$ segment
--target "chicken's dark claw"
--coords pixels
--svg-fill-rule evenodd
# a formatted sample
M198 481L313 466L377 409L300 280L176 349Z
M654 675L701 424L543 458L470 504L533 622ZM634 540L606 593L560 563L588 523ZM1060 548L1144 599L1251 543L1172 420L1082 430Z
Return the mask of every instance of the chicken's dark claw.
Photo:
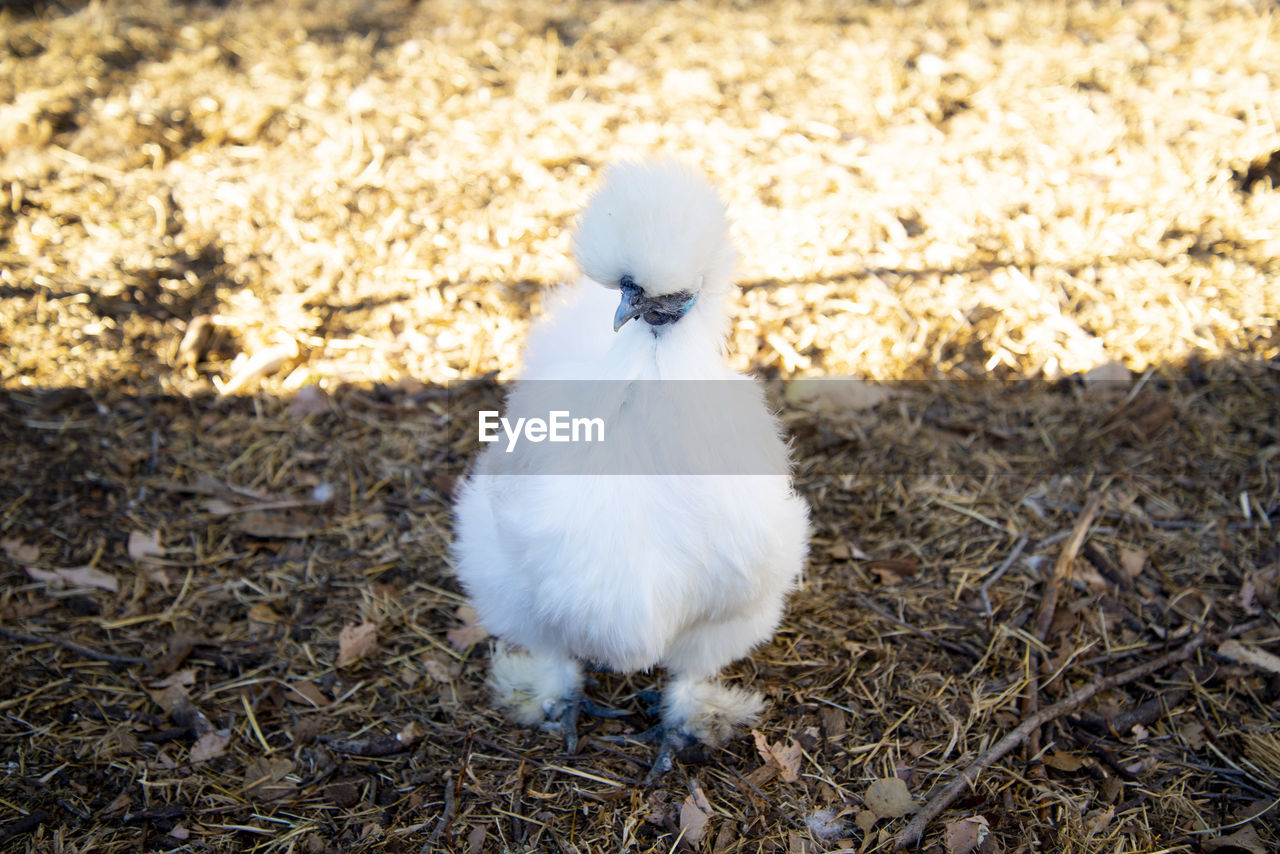
M682 750L691 746L696 743L696 739L679 729L663 729L658 745L658 750L652 765L645 779L645 785L649 786L653 784L660 778L672 770L675 756Z
M576 754L579 744L578 721L581 714L603 719L610 719L628 716L629 712L600 705L579 691L573 696L565 698L562 702L562 709L559 716L548 720L542 725L542 729L560 732L564 738L566 751L570 755Z
M681 751L695 744L697 740L680 729L661 724L638 733L620 736L601 736L601 740L617 743L636 742L658 746L656 755L644 782L646 786L651 785L664 775L672 770L675 756Z

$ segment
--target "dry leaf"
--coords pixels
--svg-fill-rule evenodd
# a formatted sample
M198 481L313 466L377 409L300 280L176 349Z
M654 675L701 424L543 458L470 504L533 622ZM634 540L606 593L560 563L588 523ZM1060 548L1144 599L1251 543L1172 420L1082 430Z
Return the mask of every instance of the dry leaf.
M1248 572L1238 592L1232 597L1248 615L1255 616L1261 613L1262 609L1257 601L1258 589L1254 579L1256 573Z
M828 738L833 739L843 735L847 730L848 715L842 710L824 706L820 711L823 728Z
M27 563L36 561L39 557L39 548L14 538L0 539L0 547L9 558L16 563Z
M147 691L151 696L152 702L164 709L165 714L172 712L174 708L185 700L188 704L191 700L187 695L187 689L181 685L170 682L164 688L156 691Z
M973 816L963 819L948 823L944 830L944 844L948 854L970 854L979 848L989 832L989 822L984 816Z
M185 688L179 684L172 684L160 690L148 692L153 701L177 724L185 728L198 738L215 729L212 723L192 702Z
M1123 793L1124 789L1124 784L1118 777L1112 776L1108 776L1102 781L1101 792L1101 801L1108 804L1114 803Z
M758 789L774 779L778 775L779 769L775 761L768 761L749 773L745 777L751 785Z
M109 804L99 812L99 817L110 819L119 818L127 813L132 803L131 796L126 792L122 792Z
M713 844L713 854L726 854L738 839L738 835L734 821L726 821L721 823L720 827Z
M478 625L471 625L448 630L445 637L455 649L462 651L468 649L489 637L487 630Z
M198 738L191 748L189 759L192 763L205 761L222 756L225 752L231 739L230 733L220 733L215 731L206 733Z
M1084 766L1084 761L1078 757L1067 752L1055 750L1043 757L1044 763L1055 770L1071 773L1078 771Z
M204 641L201 637L189 632L178 632L169 638L165 654L157 661L154 667L154 672L161 674L173 673L182 665L196 646Z
M777 768L779 774L784 782L796 782L803 753L801 746L793 739L788 739L785 745L780 742L771 745L763 734L757 730L751 730L758 752L766 763L772 762Z
M424 671L435 681L441 683L449 683L457 676L460 671L457 664L451 661L447 662L434 655L424 654L420 660Z
M1072 574L1075 581L1084 584L1096 591L1106 591L1111 587L1111 583L1092 565L1082 560L1076 560Z
M781 744L773 744L771 750L779 766L781 779L785 782L796 782L799 778L799 770L803 754L801 745L793 739L788 739L785 745Z
M903 577L886 568L880 567L870 567L870 571L875 577L876 583L881 586L891 586L899 584L903 581Z
M890 585L899 583L903 580L916 574L920 566L919 560L913 557L906 558L892 558L873 560L866 564L868 571L875 575L881 585Z
M1131 577L1136 577L1141 575L1146 563L1148 556L1146 550L1124 547L1120 551L1120 563L1125 572Z
M289 687L289 691L286 695L287 700L319 708L326 705L331 701L324 694L318 686L311 682L304 681L292 683Z
M210 514L217 516L224 516L239 512L240 508L236 505L230 503L222 499L214 498L203 502L203 509Z
M764 762L768 763L773 761L773 756L767 738L758 730L752 729L751 731L756 749Z
M285 621L269 604L259 602L253 605L249 610L247 615L250 620L258 623L269 624L278 624Z
M1110 824L1115 814L1115 806L1109 806L1105 808L1095 811L1086 817L1085 826L1087 838L1091 838L1104 831Z
M830 415L840 415L874 408L891 396L885 387L852 377L825 377L821 378L801 378L787 382L784 394L786 402L794 407Z
M173 686L189 686L195 684L197 670L192 668L177 671L157 682L151 683L151 688L161 689Z
M238 514L232 522L232 527L241 532L262 539L301 539L310 536L320 528L320 521L309 514L284 511L249 511Z
M1084 373L1083 380L1087 388L1117 391L1127 390L1132 380L1132 375L1122 362L1109 361L1090 368Z
M307 385L297 391L290 403L289 412L292 418L301 418L311 415L324 413L329 410L328 398L320 389L313 385Z
M62 584L101 589L115 593L118 589L118 580L113 576L89 566L85 566L69 568L60 568L48 571L29 566L24 568L29 576L36 580L54 583L56 585Z
M447 631L446 638L454 648L461 651L469 648L489 637L488 631L478 623L478 616L474 608L468 605L463 605L457 609L456 616L464 625Z
M1273 608L1280 603L1280 564L1272 566L1269 570L1251 570L1246 574L1246 578L1252 587L1254 597L1263 608Z
M296 786L283 779L293 771L294 766L292 760L286 758L256 757L247 764L243 779L245 795L250 795L259 800L273 800L292 795L296 790Z
M900 817L916 811L917 806L904 781L896 777L878 779L871 784L864 796L865 805L880 818Z
M1206 840L1203 847L1206 854L1213 854L1217 852L1221 854L1268 854L1268 850L1255 829L1250 825L1237 832L1225 837L1216 837Z
M354 806L360 800L360 789L353 783L349 781L340 781L329 785L324 789L325 796L337 806L345 809Z
M487 836L487 825L482 824L477 826L467 835L467 846L468 854L481 854L484 842Z
M130 531L127 546L127 552L130 558L136 561L140 561L148 558L161 557L165 556L165 551L160 542L160 531L155 531L148 533L137 531Z
M1280 674L1280 657L1259 648L1245 645L1236 640L1232 639L1224 642L1218 647L1218 653L1231 660L1256 667L1274 673Z
M339 653L335 667L344 667L376 651L377 647L377 632L375 624L364 622L358 625L351 624L344 627L339 634Z
M679 823L680 831L684 839L692 845L698 843L704 834L710 817L697 803L693 795L689 795L684 800L681 806L679 816Z

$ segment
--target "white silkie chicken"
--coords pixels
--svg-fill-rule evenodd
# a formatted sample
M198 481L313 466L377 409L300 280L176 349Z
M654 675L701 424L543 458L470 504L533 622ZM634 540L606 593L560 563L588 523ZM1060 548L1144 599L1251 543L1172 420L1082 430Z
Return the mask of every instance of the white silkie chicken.
M660 745L652 776L669 769L674 752L697 741L716 745L763 708L760 694L720 684L717 672L772 636L808 553L808 505L792 490L787 447L756 383L730 370L723 358L734 257L724 205L706 182L684 166L662 161L613 166L581 215L572 248L583 277L531 331L524 354L525 365L508 401L508 412L536 406L538 387L586 382L577 396L609 411L610 444L574 451L577 467L567 468L547 444L488 444L459 493L454 554L457 572L485 627L498 638L490 679L497 703L519 724L559 727L573 753L579 710L601 713L583 694L584 662L624 673L665 667L670 676L661 701L661 724L648 734ZM651 406L675 381L699 381L672 407ZM732 424L717 423L715 415L731 414Z

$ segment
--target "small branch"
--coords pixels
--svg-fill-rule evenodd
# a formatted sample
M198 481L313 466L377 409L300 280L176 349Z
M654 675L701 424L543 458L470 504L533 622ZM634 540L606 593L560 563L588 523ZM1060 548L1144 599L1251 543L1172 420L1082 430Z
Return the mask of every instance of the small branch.
M19 643L28 644L42 644L51 643L75 653L85 658L120 665L131 665L145 663L145 659L139 657L123 656L102 652L86 647L52 634L44 635L31 635L0 627L0 636Z
M1136 515L1118 510L1108 509L1102 513L1103 517L1166 530L1197 530L1217 525L1228 531L1247 530L1270 527L1271 523L1280 517L1280 507L1273 507L1260 516L1257 521L1223 523L1220 519L1162 519ZM1079 512L1081 508L1074 504L1050 501L1044 501L1042 506L1068 512Z
M414 742L404 740L397 734L390 735L374 735L367 738L357 739L320 735L317 740L335 752L352 755L370 757L378 757L392 755L412 750Z
M1079 719L1080 725L1097 734L1125 735L1136 725L1148 726L1166 715L1168 710L1179 704L1188 693L1186 689L1176 689L1152 699L1130 710L1118 713L1108 718L1094 715L1082 715Z
M1105 495L1100 491L1092 496L1078 518L1069 537L1055 562L1054 569L1036 613L1034 628L1035 638L1044 642L1056 612L1057 603L1063 582L1070 577L1073 564L1080 552L1090 527L1100 510Z
M1045 587L1034 618L1033 631L1035 639L1044 644L1054 618L1063 583L1070 577L1075 562L1087 536L1089 528L1098 514L1104 497L1104 490L1099 490L1091 498L1077 520L1055 563L1052 574ZM1027 693L1023 701L1022 710L1024 716L1034 716L1039 708L1039 671L1040 657L1038 651L1033 647L1028 650L1028 678ZM1033 756L1039 754L1040 736L1038 730L1030 735L1030 752Z
M994 614L989 597L989 588L1004 575L1017 559L1025 548L1029 539L1023 534L1015 543L1011 551L1001 563L982 583L979 588L980 597L984 606L984 616L990 617Z
M984 770L1025 742L1031 734L1045 724L1077 709L1098 693L1116 688L1142 678L1167 666L1187 659L1205 643L1245 633L1265 624L1265 618L1237 626L1225 633L1203 632L1190 639L1181 647L1149 661L1108 677L1096 680L1059 702L1043 709L1024 719L1020 725L981 755L927 803L895 840L894 850L902 850L919 841L930 822L949 806L967 786L972 786Z
M443 789L444 805L436 826L421 850L425 852L435 850L440 838L452 822L456 807L456 800L451 771L445 771L443 781Z

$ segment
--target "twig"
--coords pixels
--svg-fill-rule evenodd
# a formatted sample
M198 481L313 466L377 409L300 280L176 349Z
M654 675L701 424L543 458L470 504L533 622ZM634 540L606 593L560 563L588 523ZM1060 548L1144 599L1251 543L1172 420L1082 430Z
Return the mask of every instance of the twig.
M1265 624L1265 620L1259 619L1222 633L1202 632L1177 649L1109 677L1098 679L1062 700L1025 719L1021 724L981 755L928 802L895 840L894 850L902 850L919 841L929 823L951 804L966 786L973 786L981 772L1025 742L1030 734L1048 722L1077 709L1096 694L1122 686L1189 657L1205 643L1243 634Z
M1136 725L1148 726L1164 716L1170 708L1174 707L1184 699L1187 693L1187 689L1178 689L1152 699L1130 710L1118 713L1110 717L1090 715L1081 715L1078 722L1087 729L1099 734L1126 734Z
M0 627L0 636L19 643L30 644L40 644L51 643L89 659L120 665L129 665L145 663L145 659L139 657L123 656L98 651L75 643L55 635L31 635Z
M1046 639L1054 618L1063 582L1070 576L1074 563L1083 545L1090 526L1100 510L1104 496L1104 490L1099 490L1091 498L1079 516L1057 559L1036 611L1033 626L1034 638L1043 644ZM1039 653L1034 646L1028 649L1028 685L1022 708L1024 716L1034 716L1039 708ZM1030 753L1034 756L1039 754L1040 736L1038 730L1030 736Z
M1013 564L1021 554L1028 542L1028 538L1024 534L1015 543L1011 551L1005 559L982 583L979 588L980 596L984 606L984 616L993 616L993 611L989 596L989 589Z
M351 755L370 757L377 757L393 755L411 750L416 742L402 739L399 734L382 734L359 739L323 735L317 736L316 740L336 752Z
M1070 576L1073 563L1083 546L1089 527L1097 516L1104 498L1103 492L1099 491L1092 496L1077 520L1070 535L1058 556L1050 579L1036 613L1034 628L1035 638L1044 642L1055 615L1057 603L1063 581Z
M1263 807L1258 811L1246 817L1229 824L1222 825L1212 828L1185 831L1190 835L1196 836L1213 834L1238 827L1253 821L1262 816L1280 804L1280 797L1276 797L1269 805Z
M441 836L452 821L456 806L456 802L451 771L445 771L443 779L443 789L444 805L435 828L424 845L422 851L436 850L437 844Z
M1102 514L1105 517L1166 530L1194 530L1219 525L1226 530L1235 531L1269 527L1271 522L1280 517L1280 507L1273 507L1260 516L1258 521L1224 523L1217 519L1198 520L1190 519L1163 519L1144 516L1113 509L1104 510ZM1078 505L1045 500L1042 505L1049 508L1071 512L1078 512L1082 509Z

